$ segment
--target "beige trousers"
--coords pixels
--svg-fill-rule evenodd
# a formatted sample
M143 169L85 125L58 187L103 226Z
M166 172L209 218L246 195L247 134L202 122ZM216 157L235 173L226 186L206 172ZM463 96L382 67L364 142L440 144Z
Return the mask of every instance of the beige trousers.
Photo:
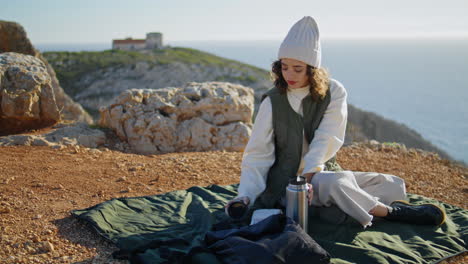
M365 227L370 226L373 216L368 213L372 209L380 202L387 205L396 200L401 200L406 199L406 192L404 180L398 177L393 175L371 172L361 172L345 171L339 172L323 171L315 174L312 179L313 191L314 189L312 204L316 206L329 206L334 204Z

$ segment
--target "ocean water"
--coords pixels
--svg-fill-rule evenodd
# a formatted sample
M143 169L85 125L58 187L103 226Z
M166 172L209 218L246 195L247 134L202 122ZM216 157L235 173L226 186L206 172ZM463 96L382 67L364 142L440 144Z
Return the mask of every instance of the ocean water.
M402 123L415 130L432 143L445 151L455 159L468 162L468 39L439 40L430 39L368 40L323 40L322 45L322 65L330 71L332 77L343 83L348 92L348 102L364 110L374 112L384 117ZM167 43L172 46L190 47L257 66L267 70L276 58L276 54L280 41L176 41ZM110 48L110 44L86 44L35 45L40 51L61 50L77 51L82 50L102 50Z

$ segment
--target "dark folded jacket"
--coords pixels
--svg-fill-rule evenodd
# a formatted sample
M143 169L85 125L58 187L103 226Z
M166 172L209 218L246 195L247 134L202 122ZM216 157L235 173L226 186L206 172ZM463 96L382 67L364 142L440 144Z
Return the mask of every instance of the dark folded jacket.
M256 224L235 229L212 231L208 232L205 237L205 241L206 245L211 252L216 255L218 259L224 263L253 263L257 264L266 263L292 263L296 264L305 263L330 263L330 255L296 223L292 219L281 214L271 216L263 220Z

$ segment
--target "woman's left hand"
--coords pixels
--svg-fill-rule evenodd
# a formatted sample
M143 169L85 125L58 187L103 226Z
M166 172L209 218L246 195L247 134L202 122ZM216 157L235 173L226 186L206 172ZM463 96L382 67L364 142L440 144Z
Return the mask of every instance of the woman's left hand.
M308 204L310 207L312 203L313 193L313 186L309 183L307 183L308 195L307 193L308 200Z
M309 207L311 205L313 196L313 185L312 187L311 183L313 176L317 173L313 172L311 173L307 173L303 175L305 177L307 185L308 191L308 196L307 194L308 200Z

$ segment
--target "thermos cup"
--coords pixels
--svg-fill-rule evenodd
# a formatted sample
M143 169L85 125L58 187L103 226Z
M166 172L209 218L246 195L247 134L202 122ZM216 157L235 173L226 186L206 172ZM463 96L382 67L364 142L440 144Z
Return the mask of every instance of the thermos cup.
M306 182L305 177L299 176L291 180L290 180L289 184L286 189L286 215L291 218L302 227L302 228L307 234L308 224L308 200L307 195L308 191Z
M248 208L246 204L242 201L236 201L229 206L227 211L229 216L232 218L237 219L239 219L243 217L246 212Z

